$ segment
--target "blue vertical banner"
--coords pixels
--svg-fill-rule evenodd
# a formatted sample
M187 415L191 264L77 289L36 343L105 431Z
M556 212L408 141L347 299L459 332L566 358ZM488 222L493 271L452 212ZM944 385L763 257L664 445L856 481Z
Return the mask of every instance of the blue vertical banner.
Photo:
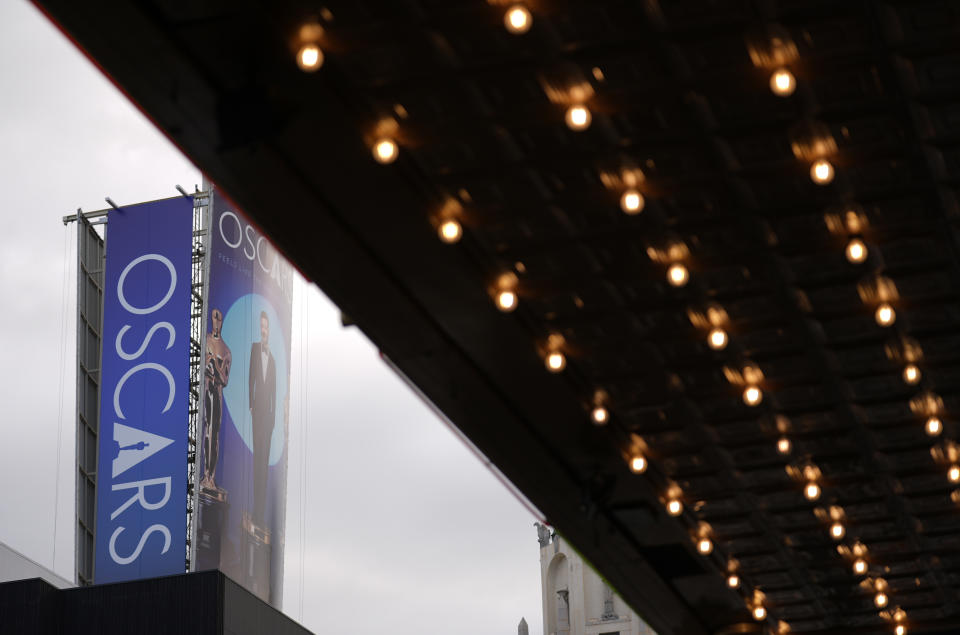
M95 583L107 583L179 573L185 571L191 266L193 200L184 196L111 210L108 214L104 292L96 526Z

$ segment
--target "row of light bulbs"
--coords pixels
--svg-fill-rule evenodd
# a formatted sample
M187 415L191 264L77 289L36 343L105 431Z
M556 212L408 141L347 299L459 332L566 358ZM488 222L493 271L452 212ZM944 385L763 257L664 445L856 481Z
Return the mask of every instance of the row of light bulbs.
M787 68L778 68L770 76L770 86L773 93L784 98L791 95L796 91L796 79ZM593 117L585 105L576 104L568 108L564 121L573 130L583 130L589 127ZM828 185L835 179L835 168L825 157L811 162L810 177L816 185ZM847 260L854 265L865 262L869 254L868 245L858 236L853 236L845 246L844 253ZM624 192L621 197L621 208L625 213L633 214L641 212L645 203L642 195L633 188ZM667 268L667 280L672 286L683 287L689 282L689 271L683 263L675 262ZM875 307L874 318L881 327L891 327L896 322L896 313L890 302L882 302ZM724 350L729 342L729 336L723 328L716 326L708 332L707 343L712 350ZM747 385L743 392L743 402L750 406L759 406L764 396L758 385ZM918 365L911 363L904 367L902 375L904 382L910 385L918 384L922 375ZM885 582L881 579L876 582L874 605L883 610L889 603ZM804 487L804 497L812 501L820 498L822 491L816 480L809 480ZM597 404L590 415L596 424L603 425L609 420L609 414L605 406ZM925 424L926 433L934 437L942 432L942 423L937 416L930 416ZM836 520L829 526L829 535L836 541L842 540L847 532L841 520ZM631 471L642 474L648 466L647 459L640 454L630 458ZM678 497L666 499L665 506L669 515L676 516L682 513L683 507ZM894 615L896 635L906 635L905 613L899 608ZM697 542L697 551L707 556L714 548L708 536L701 536ZM864 576L868 570L867 561L859 555L852 563L853 573ZM790 453L792 446L790 439L784 436L777 441L777 450L783 454ZM762 604L756 604L752 610L753 617L759 621L765 620L767 613ZM522 21L527 27L522 32L528 30L530 19L529 12L515 7L508 12L508 21L513 12L525 16ZM952 465L947 472L950 482L960 482L960 466ZM736 573L730 573L726 581L730 588L738 588L741 580Z
M792 72L783 66L773 71L770 78L770 89L776 95L782 97L789 97L795 92L797 85L796 80ZM819 185L828 185L834 180L835 174L834 166L826 158L819 158L810 165L810 177L813 182Z
M772 91L779 96L787 97L795 91L796 85L795 79L788 69L780 68L771 75L770 83ZM847 244L844 251L846 259L853 264L859 264L865 262L868 256L868 247L859 236L854 235ZM831 183L836 173L831 163L825 159L819 159L811 165L810 176L815 183L825 185ZM888 301L882 301L875 307L874 316L876 323L882 327L892 327L896 321L896 311ZM922 372L915 363L909 362L902 371L902 380L909 385L918 385L922 378ZM875 584L874 602L878 609L886 607L889 601L886 591L886 583L880 578ZM934 437L942 434L943 426L941 419L935 414L930 414L925 421L925 433ZM901 609L897 609L893 614L896 635L905 635L907 626L903 623L907 614ZM853 572L858 575L865 575L869 566L859 554L853 563ZM948 480L952 483L960 483L960 465L954 462L949 467L947 473ZM808 499L814 500L819 497L820 489L816 483L810 482L805 489L805 494ZM830 528L831 536L840 540L845 533L842 523L836 522ZM778 449L784 453L789 451L789 440L783 438L778 443Z
M817 481L820 472L810 464L802 471L807 480L803 495L810 501L818 500L823 492ZM846 535L846 529L842 521L844 511L838 506L832 506L829 511L832 521L828 530L831 538L836 541L841 541ZM865 557L868 548L858 541L851 550L854 557L851 567L854 574L858 576L866 575L870 569ZM881 578L877 578L874 582L874 604L879 610L887 607L889 603L889 597L887 593L887 583ZM905 612L898 608L894 615L896 623L895 633L906 635L906 626L902 623L906 616ZM960 478L960 468L958 468L958 478Z
M796 79L787 68L778 68L770 76L770 88L775 95L785 97L792 95L796 89ZM835 179L835 168L826 158L819 158L812 163L810 169L811 180L818 185L827 185ZM851 264L860 264L866 261L869 254L868 245L856 234L847 243L844 250L845 257ZM883 327L892 326L896 320L896 312L888 302L882 302L876 307L874 315L876 322ZM727 345L729 338L723 328L715 327L708 333L708 345L715 350L723 350ZM888 605L887 585L881 578L875 582L874 604L880 610ZM921 371L916 364L911 363L904 367L902 375L903 381L909 385L915 385L921 381ZM863 556L867 549L861 545L851 566L855 575L865 575L869 568ZM816 479L810 477L804 487L804 497L811 501L818 500L823 492ZM758 405L762 399L762 393L758 386L749 386L744 390L743 399L749 405ZM846 536L846 529L838 516L829 527L829 536L838 542ZM905 612L898 608L892 617L896 623L894 631L896 635L906 635ZM925 427L928 435L935 436L942 432L942 423L937 416L929 416ZM788 454L793 447L788 437L781 436L777 442L777 451L782 454ZM960 465L951 465L947 476L953 482L960 482ZM735 573L730 573L727 579L728 586L735 589L739 584L739 576ZM761 620L765 617L765 610L761 607L754 607L754 617Z
M848 261L854 264L860 264L866 260L868 252L867 246L859 236L854 235L848 242L845 248L845 255ZM881 301L874 310L875 322L882 327L892 327L896 321L896 311L888 301ZM901 377L905 384L913 386L920 383L923 375L919 366L915 362L909 361L902 369ZM924 425L925 432L928 436L937 437L943 432L943 422L937 414L928 413ZM948 480L952 483L960 483L960 466L953 461L947 471ZM855 224L857 230L860 229L861 224L858 220ZM857 214L852 210L847 212L848 216Z
M867 245L857 233L853 234L844 247L844 254L849 263L856 265L861 264L867 260L869 253ZM825 159L820 159L811 166L811 178L816 184L825 185L834 179L834 167ZM880 327L890 327L896 322L896 313L892 305L884 300L877 305L874 311L874 319ZM853 551L855 557L851 565L854 575L861 576L868 574L869 566L864 556L867 550L865 546L857 541ZM878 578L873 582L874 592L873 602L876 608L882 610L889 605L888 585L882 578ZM915 385L920 382L922 374L918 366L911 362L906 365L902 372L902 380L909 385ZM906 614L899 606L892 614L895 635L906 635L907 629L905 624ZM927 420L925 427L928 436L938 436L942 430L942 423L938 417L930 416ZM835 540L842 540L846 533L845 527L838 517L829 528L830 536ZM816 500L820 495L820 487L814 482L808 482L804 492L807 500ZM774 87L775 94L786 96L793 93L795 85L792 81L790 91L780 92ZM956 479L960 482L960 467L955 466ZM857 221L854 228L859 230L862 224ZM851 210L848 215L856 215ZM775 80L771 78L772 88Z
M301 46L297 55L297 63L305 72L318 71L325 58L318 43L324 31L318 24L311 24L301 28ZM508 31L514 34L524 34L532 27L532 15L526 7L520 4L509 7L504 15L504 23ZM566 368L566 359L561 347L563 338L555 334L549 338L544 360L547 370L556 374ZM372 156L379 164L392 164L399 157L399 147L395 139L382 136L373 142ZM785 97L792 95L796 89L796 79L787 68L778 68L770 76L770 86L775 95ZM567 126L574 131L586 130L592 122L592 114L585 104L579 103L568 107L564 118ZM516 309L518 301L515 283L500 285L494 296L496 307L505 313ZM458 243L464 232L457 218L449 217L441 220L437 228L439 239L448 244ZM631 187L621 192L620 205L622 212L631 215L638 214L644 209L645 199L637 189ZM810 177L817 185L826 185L833 181L835 174L833 164L821 157L811 164ZM868 248L861 238L855 236L845 246L845 255L848 261L855 264L863 263L868 255ZM690 272L682 262L672 262L666 271L667 282L674 287L683 287L689 282ZM729 342L729 336L721 326L715 326L708 332L707 343L712 350L724 350ZM896 320L895 310L885 301L877 306L874 317L880 326L891 326ZM763 393L759 386L751 384L744 387L743 400L749 407L761 404ZM675 488L663 503L669 516L679 516L683 511L683 505ZM598 401L591 411L591 419L597 425L605 425L611 416L605 405ZM634 454L629 460L629 467L634 473L641 474L647 470L648 460L641 454ZM706 556L713 552L713 542L706 533L701 533L696 542L697 552ZM912 385L920 382L921 372L915 364L909 364L903 371L903 381ZM818 500L822 492L819 484L811 478L804 487L804 495L809 500ZM939 435L943 427L938 417L930 416L926 424L926 432L932 436ZM830 525L829 533L834 540L841 540L847 532L839 520ZM762 603L754 601L751 610L754 620L766 620L767 612ZM859 555L852 564L855 575L864 575L868 569L866 561ZM889 601L883 587L878 589L873 601L878 608L884 608ZM784 455L791 451L790 439L783 435L777 442L777 450ZM726 577L729 588L740 588L740 578L734 571ZM960 482L960 466L952 465L948 472L950 482ZM895 631L896 635L905 635L906 629L899 618Z
M771 90L777 95L784 97L792 95L796 88L796 80L789 70L781 68L774 71L770 79ZM569 107L565 116L566 125L573 130L583 130L589 127L593 116L584 104L576 104ZM810 178L816 185L829 185L835 178L835 168L826 158L819 158L810 165ZM844 251L846 259L853 264L865 263L869 253L866 243L855 235L848 242ZM621 194L621 208L625 213L634 214L641 212L645 202L643 196L633 188ZM667 268L667 280L673 287L683 287L689 282L690 272L683 263L675 262ZM707 345L714 350L724 350L729 342L729 335L721 326L715 326L708 332ZM880 326L892 326L896 319L895 309L887 302L882 302L875 308L875 319ZM743 402L751 407L762 403L763 393L759 386L750 383L743 390ZM506 13L509 29L511 16L524 16L516 19L527 26L522 30L511 30L518 33L529 29L530 17L527 10L514 7ZM664 501L666 512L672 516L679 516L684 508L676 493ZM916 364L909 364L903 370L903 380L912 386L920 381L921 373ZM804 496L812 501L820 498L822 490L816 480L810 479L804 486ZM596 424L603 425L609 420L609 413L604 405L598 403L592 410L591 417ZM889 601L884 583L880 580L873 601L877 608L885 608ZM636 473L644 473L648 465L647 457L637 454L630 458L630 469ZM836 541L842 540L847 532L841 520L836 520L829 526L829 535ZM696 542L698 552L704 556L713 552L713 543L707 535L701 535ZM855 574L864 575L868 570L867 561L859 555L851 565ZM940 434L942 425L938 417L929 417L926 428L929 435ZM761 603L754 603L751 613L758 622L767 618L767 611ZM790 453L792 446L790 439L783 435L777 442L777 450L783 454ZM905 614L899 608L895 635L905 635L906 628L902 621ZM740 587L739 575L733 572L728 575L727 583L730 588ZM950 467L949 476L952 482L960 481L960 465ZM511 297L509 306L514 307L515 297Z

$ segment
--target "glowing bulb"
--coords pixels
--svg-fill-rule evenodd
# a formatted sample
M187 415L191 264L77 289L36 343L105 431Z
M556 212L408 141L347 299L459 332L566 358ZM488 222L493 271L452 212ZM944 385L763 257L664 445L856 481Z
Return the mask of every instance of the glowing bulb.
M866 561L861 558L859 558L853 562L853 569L854 573L858 575L862 575L866 573L868 568Z
M377 162L383 164L389 164L394 162L398 155L398 146L394 140L387 138L383 138L376 141L374 148L374 157Z
M818 185L826 185L833 181L834 177L834 169L831 163L824 159L819 159L812 164L810 170L811 179Z
M459 222L454 219L449 219L442 222L438 229L438 233L441 240L445 243L452 244L458 242L462 236L462 228Z
M716 328L711 330L708 336L708 344L712 350L722 350L728 345L728 337L726 332L720 328Z
M734 574L730 574L727 579L727 586L733 589L738 588L740 584L740 580L738 575Z
M648 464L646 459L641 455L636 455L631 459L630 464L630 469L635 473L640 474L646 471Z
M528 32L532 25L532 16L529 10L522 5L514 5L508 9L504 17L504 24L508 31L513 34L522 34Z
M701 538L697 544L697 548L700 554L707 555L711 553L713 549L713 543L707 538Z
M686 285L689 279L689 273L686 267L680 263L675 263L668 268L667 275L668 282L675 287L682 287Z
M756 406L762 401L763 395L761 390L755 386L748 386L743 393L743 402L749 406Z
M795 91L796 83L794 75L788 69L782 68L777 70L771 75L770 82L770 88L776 96L786 97L790 95Z
M904 382L910 385L915 385L921 380L921 371L915 364L909 364L904 369L902 374Z
M608 410L604 407L599 405L594 407L591 413L591 418L596 425L600 426L604 425L608 422L609 418L609 414Z
M566 359L562 352L555 351L550 353L546 356L545 363L547 370L553 373L558 373L565 369L566 363Z
M881 608L885 607L888 603L888 598L886 594L881 591L876 594L874 598L874 603L877 608Z
M925 426L925 430L927 435L932 436L938 436L942 431L942 423L940 419L936 416L932 416L927 419Z
M892 325L896 319L896 315L894 310L891 305L887 303L884 303L877 307L875 314L875 319L878 325L885 327Z
M762 606L758 606L753 609L752 613L753 617L756 621L763 621L766 617L767 613L765 608Z
M496 307L502 312L511 312L517 308L517 295L513 290L507 289L503 289L498 292L496 296Z
M833 539L838 540L842 539L845 534L845 528L841 523L837 522L832 525L830 529L830 534Z
M322 50L315 44L306 44L299 49L297 56L297 63L300 69L306 72L313 72L319 69L323 65L324 57Z
M949 468L948 473L948 479L952 482L956 483L956 482L960 481L960 466L954 465Z
M809 482L806 486L804 490L804 494L807 499L812 501L818 499L821 493L821 490L818 484L813 482Z
M853 238L848 243L845 249L845 256L850 263L857 264L864 262L867 259L868 251L866 244L860 238Z
M787 454L791 451L792 447L791 441L786 437L781 437L777 443L777 449L779 453L783 454Z
M681 513L683 508L682 503L676 499L672 499L667 502L666 508L669 515L674 516L679 516Z
M895 635L906 635L906 628L903 624L898 624L895 628Z
M566 112L565 120L569 128L576 131L584 130L590 126L592 120L592 116L589 110L584 105L573 105Z
M636 190L631 189L624 192L620 199L620 205L623 212L632 215L639 213L643 210L645 203L644 197Z

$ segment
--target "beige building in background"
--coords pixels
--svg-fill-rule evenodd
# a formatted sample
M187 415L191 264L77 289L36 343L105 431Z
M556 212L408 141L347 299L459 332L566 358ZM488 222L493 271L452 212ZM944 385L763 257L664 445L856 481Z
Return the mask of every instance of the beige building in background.
M656 635L654 631L631 609L624 602L580 556L569 544L546 527L537 523L540 554L544 635Z

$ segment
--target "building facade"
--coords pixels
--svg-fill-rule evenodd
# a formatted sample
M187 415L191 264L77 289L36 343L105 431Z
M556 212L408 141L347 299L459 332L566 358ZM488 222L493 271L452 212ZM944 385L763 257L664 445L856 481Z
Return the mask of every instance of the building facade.
M72 582L60 576L51 570L39 564L0 541L0 583L5 582L39 578L56 588L69 588L75 586Z
M572 547L549 528L538 523L537 527L540 550L544 635L656 635L654 631L634 612Z

